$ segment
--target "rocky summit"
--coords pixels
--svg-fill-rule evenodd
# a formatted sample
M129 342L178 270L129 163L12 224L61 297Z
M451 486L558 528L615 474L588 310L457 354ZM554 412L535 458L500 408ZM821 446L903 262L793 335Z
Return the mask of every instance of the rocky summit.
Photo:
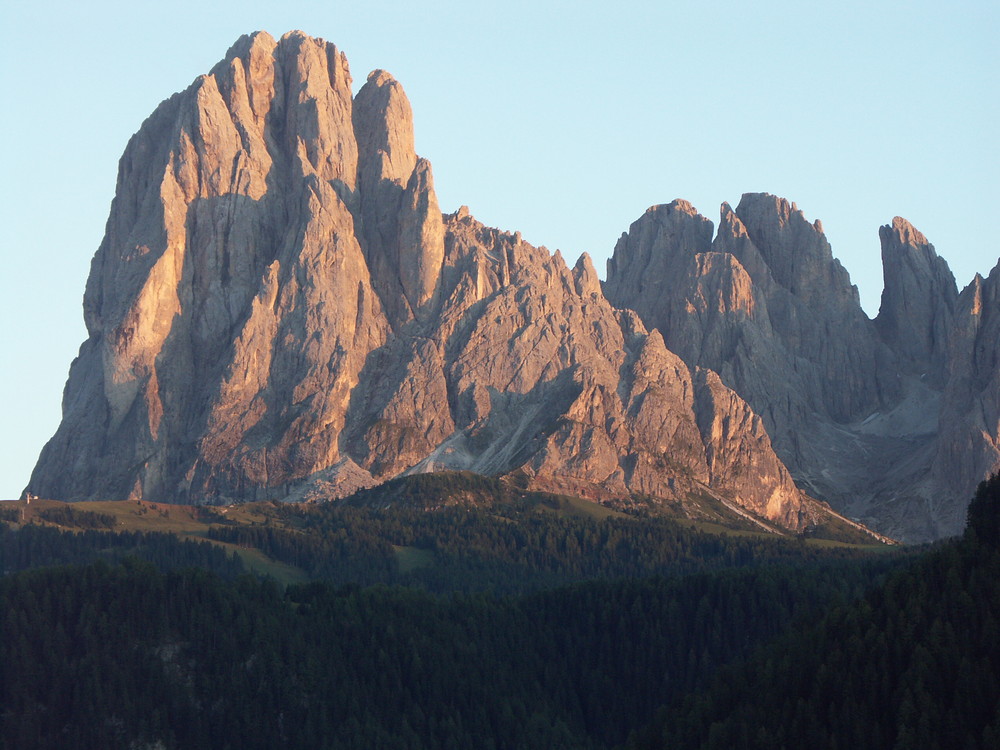
M619 241L609 262L604 292L613 305L631 305L647 326L663 331L666 344L691 366L710 368L761 416L777 453L802 488L842 512L892 536L916 542L959 534L965 523L965 505L980 480L1000 467L998 401L1000 394L996 292L997 268L987 280L978 277L960 296L948 266L922 234L900 217L880 229L885 285L879 315L871 321L861 309L857 290L832 252L818 221L810 223L792 202L766 194L746 194L736 208L723 204L718 231L685 200L649 209Z
M125 148L104 240L93 259L83 304L88 336L70 370L60 428L43 450L26 492L59 499L141 499L162 502L224 503L257 499L333 499L402 474L454 468L511 477L528 486L614 503L678 502L701 496L771 524L799 531L832 515L815 496L891 535L917 540L958 532L970 488L999 464L998 270L959 293L947 265L918 231L900 218L881 230L886 282L880 314L873 322L863 312L847 273L835 259L818 222L809 223L793 204L766 194L746 194L735 210L724 204L718 230L684 200L649 209L617 243L603 286L588 255L569 266L561 256L476 221L465 208L444 216L438 206L430 163L415 153L412 110L400 84L383 70L373 71L355 96L347 60L334 45L294 31L277 40L263 32L241 38L212 71L158 106Z

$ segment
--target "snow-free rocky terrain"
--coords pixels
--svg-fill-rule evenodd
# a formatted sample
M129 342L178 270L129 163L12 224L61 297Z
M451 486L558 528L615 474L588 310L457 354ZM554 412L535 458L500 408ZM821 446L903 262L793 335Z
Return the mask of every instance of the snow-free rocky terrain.
M684 200L649 208L616 246L604 285L586 254L572 265L514 233L485 227L464 209L442 216L435 194L431 165L414 152L412 110L398 81L376 70L354 97L346 57L333 45L294 31L277 41L263 32L241 38L211 72L161 104L132 139L123 156L105 238L94 257L83 301L88 337L69 371L62 424L41 455L25 492L58 499L124 499L208 503L287 498L335 498L407 472L459 469L507 476L535 487L615 503L636 496L669 502L703 493L794 531L830 516L820 500L888 535L917 542L960 532L974 486L1000 463L1000 323L998 319L999 268L959 292L947 265L918 231L900 217L880 230L885 277L881 311L870 321L817 222L808 222L794 204L767 194L746 194L735 209L723 204L718 230Z

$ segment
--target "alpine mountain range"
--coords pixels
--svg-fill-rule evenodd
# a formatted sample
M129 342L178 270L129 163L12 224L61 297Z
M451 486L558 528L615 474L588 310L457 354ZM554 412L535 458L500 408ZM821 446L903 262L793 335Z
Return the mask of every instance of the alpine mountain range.
M267 499L334 499L405 473L462 470L507 477L525 486L614 504L672 502L707 496L775 525L799 532L837 511L891 537L916 542L958 534L977 483L1000 466L1000 265L959 290L947 264L918 230L898 216L880 230L884 278L880 312L869 320L846 271L834 257L819 222L809 222L793 202L767 194L745 194L735 208L723 203L717 227L682 199L647 209L618 240L603 283L586 253L573 264L513 233L484 226L464 208L443 216L436 199L430 163L414 153L412 110L398 81L377 69L354 96L347 59L334 45L295 31L276 39L262 32L240 38L213 70L159 105L124 150L104 240L93 259L83 300L88 337L70 369L60 427L41 453L25 493L62 500L123 499L212 504Z

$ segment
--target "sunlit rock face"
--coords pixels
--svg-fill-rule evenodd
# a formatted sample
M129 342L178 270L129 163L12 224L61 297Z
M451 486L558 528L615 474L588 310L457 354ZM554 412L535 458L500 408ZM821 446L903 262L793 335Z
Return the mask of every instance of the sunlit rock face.
M401 473L453 469L512 475L532 486L614 502L639 495L668 500L710 495L796 530L825 513L804 491L893 536L917 542L960 532L975 483L1000 466L999 272L977 277L960 295L946 263L919 231L899 216L880 230L885 284L879 316L870 320L821 229L792 203L769 194L745 194L735 209L724 203L717 228L685 200L651 208L620 238L603 285L586 254L573 265L512 233L484 227L464 209L442 216L429 163L415 152L411 107L400 84L386 71L374 70L355 94L345 56L331 44L294 31L277 40L263 32L241 38L211 72L159 106L125 148L104 240L94 257L83 303L88 334L65 387L62 424L41 454L27 491L60 499L143 498L167 503L338 497Z
M253 494L260 488L274 489L340 461L339 440L347 404L369 352L384 344L391 328L365 257L359 164L366 161L353 130L351 81L346 59L333 45L295 33L276 41L264 33L240 39L211 73L161 104L131 140L120 163L118 185L104 240L93 261L83 305L89 334L67 384L64 422L42 455L31 485L60 497L126 496L177 499Z
M35 494L63 499L140 498L165 502L222 502L269 498L329 498L407 472L452 469L515 475L532 485L610 501L642 493L665 501L705 492L791 528L801 529L826 511L804 496L772 449L764 421L713 372L686 364L659 331L650 332L635 313L609 303L587 255L571 267L557 254L475 221L465 209L443 217L438 206L430 164L414 150L412 111L401 86L385 71L374 71L354 96L346 58L331 44L294 32L277 40L260 32L240 39L213 70L157 108L126 148L104 240L94 258L83 305L89 335L70 371L61 426L43 451L28 488ZM754 314L752 278L733 258L706 249L696 272L704 278L706 314ZM682 221L692 243L710 242L711 224Z
M856 289L832 252L818 221L810 223L792 202L766 194L745 194L735 210L723 203L718 231L685 200L650 208L621 238L610 261L604 290L611 303L634 308L647 327L660 330L667 346L692 367L710 368L761 416L777 452L801 486L840 510L894 536L918 542L961 532L964 508L977 482L998 467L997 373L995 282L977 279L960 297L947 265L921 233L899 216L880 230L885 281L881 311L873 322L862 312Z
M892 358L879 341L876 330L861 309L856 288L832 253L819 225L808 222L792 203L766 194L746 194L735 212L724 203L718 232L713 240L712 223L683 201L652 208L621 239L610 262L605 292L615 305L631 301L647 325L661 329L668 345L688 361L712 368L735 383L775 431L798 432L798 422L818 412L839 422L866 415L895 396L893 380L879 381L880 370L871 364Z

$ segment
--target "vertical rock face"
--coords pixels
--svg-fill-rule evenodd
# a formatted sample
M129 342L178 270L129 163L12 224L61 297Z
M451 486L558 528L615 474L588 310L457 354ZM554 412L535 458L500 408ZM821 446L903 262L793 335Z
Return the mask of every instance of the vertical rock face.
M415 153L412 110L400 85L386 71L374 71L354 97L346 58L331 44L294 31L277 40L262 32L240 39L213 70L159 106L125 148L105 237L94 258L83 301L87 332L64 392L63 422L40 456L27 490L59 499L120 498L204 502L292 497L332 497L407 472L450 468L516 476L538 487L609 500L640 494L671 501L706 495L797 530L827 513L797 486L894 536L919 541L959 532L974 484L1000 465L1000 269L958 293L947 265L918 231L900 217L880 230L886 284L880 314L871 322L820 228L788 201L766 194L745 194L735 210L723 204L718 231L685 200L650 208L617 243L603 288L587 255L575 263L473 220L466 209L442 217L429 163Z
M884 284L880 309L875 324L883 340L899 356L902 366L911 373L930 378L937 387L942 387L946 368L947 346L954 323L955 306L958 294L954 278L945 260L939 257L925 237L903 218L895 217L891 225L882 226L879 231L882 248Z
M106 236L94 259L84 304L89 336L70 374L63 425L43 452L31 484L59 497L126 496L194 498L280 494L287 484L337 462L346 406L369 353L384 344L396 320L389 320L381 299L395 300L404 280L385 271L374 280L365 257L370 244L358 225L373 225L394 209L408 229L407 253L419 257L427 239L427 257L440 259L440 215L430 209L432 230L422 232L420 215L436 204L429 174L415 165L408 105L391 97L381 113L385 139L356 140L350 77L346 58L331 44L293 32L279 41L260 33L240 39L212 72L162 104L131 141L123 158ZM368 166L388 152L389 177L400 182L398 200L381 214L366 197Z
M885 290L878 319L870 321L860 308L857 292L823 236L819 222L809 223L794 204L767 194L746 194L735 211L727 203L722 206L719 230L711 242L711 225L683 200L650 209L622 236L609 263L605 293L614 304L632 306L648 327L660 329L666 342L689 366L711 368L761 416L777 452L802 487L884 532L910 540L925 540L960 532L966 502L978 480L997 467L996 358L989 343L990 282L979 280L958 298L951 272L924 237L901 217L881 229Z
M746 402L724 384L715 372L699 367L696 371L696 389L698 422L707 450L707 460L711 482L719 487L733 486L757 489L752 494L745 491L747 500L742 504L759 515L791 528L801 528L817 518L799 501L799 494L789 471L772 450L770 439L760 417L755 414Z
M933 475L937 489L951 488L967 497L972 495L978 482L985 476L1000 469L1000 262L985 279L978 275L961 293L955 307L955 322L948 352L946 380L941 406L940 433L933 464ZM938 507L948 530L961 529L965 520L964 507L940 503Z
M384 306L395 327L406 323L433 298L443 260L443 226L433 186L430 163L415 156L412 112L402 87L385 71L375 70L356 96L353 120L359 151L358 179L363 218L361 229L366 258L371 269Z
M132 139L123 157L106 237L94 258L84 302L88 336L69 374L62 425L41 454L28 490L61 499L120 498L203 502L308 496L329 497L406 472L451 468L494 474L516 473L535 486L607 499L641 493L669 500L705 492L792 528L801 528L824 512L798 490L774 453L761 421L714 373L690 368L631 312L611 307L587 255L570 268L559 255L478 223L464 210L443 218L436 201L430 164L415 153L410 105L397 81L376 70L353 98L347 60L333 45L295 32L276 40L260 33L240 39L213 71L161 105ZM712 226L685 203L659 213L650 235L697 249L704 278L741 279L727 301L735 310L750 299L750 278L733 260L708 251ZM635 279L668 277L673 268L651 253Z
M802 439L818 416L827 421L844 422L866 417L896 395L897 383L882 376L876 362L892 359L859 305L857 291L833 255L818 225L807 222L794 205L770 195L747 194L735 212L724 203L719 231L712 242L712 224L683 201L649 210L620 241L608 266L607 295L615 305L632 304L648 326L662 330L667 344L690 364L714 369L761 414L786 459L798 466L809 448Z
M809 223L793 203L765 194L746 194L729 220L733 230L719 233L714 249L732 253L746 268L766 301L770 325L781 345L790 357L786 371L806 370L806 396L810 407L840 423L863 417L897 397L895 378L883 376L883 364L891 357L880 344L870 321L861 310L858 293L841 264L834 258L819 221ZM742 223L746 232L741 232L735 222ZM770 386L781 385L778 377Z
M484 227L463 210L446 218L445 261L433 320L403 331L373 357L352 400L347 446L357 461L378 479L413 470L464 469L496 475L516 471L537 487L608 499L638 493L674 500L707 487L764 516L795 529L815 521L820 510L804 498L774 454L763 431L741 444L728 428L736 419L755 420L745 403L719 382L717 402L697 398L704 388L656 332L648 334L633 312L616 311L602 295L596 273L586 255L571 270L558 253L553 256L513 235ZM774 470L771 475L718 468L741 461L748 466L757 459ZM726 423L727 431L702 431L698 419Z

